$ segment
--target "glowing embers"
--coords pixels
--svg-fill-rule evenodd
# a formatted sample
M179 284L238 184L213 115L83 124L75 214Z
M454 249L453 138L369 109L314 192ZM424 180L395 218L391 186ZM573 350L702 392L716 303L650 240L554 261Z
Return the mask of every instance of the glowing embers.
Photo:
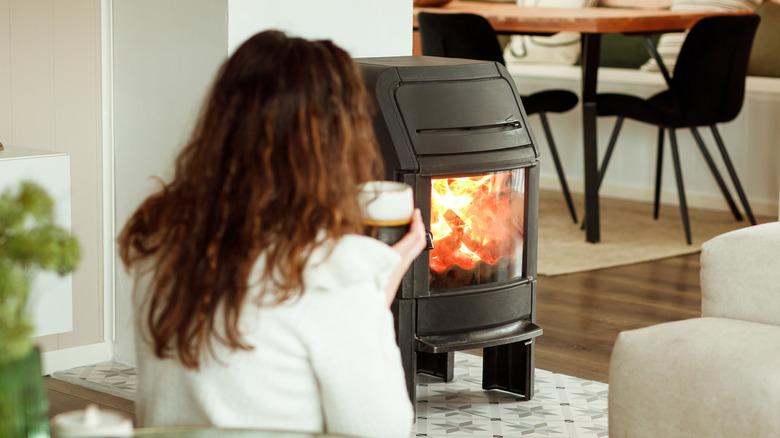
M452 288L508 280L522 275L522 262L524 215L524 173L522 169L493 173L476 176L449 178L432 178L430 229L434 239L434 248L430 253L430 288Z

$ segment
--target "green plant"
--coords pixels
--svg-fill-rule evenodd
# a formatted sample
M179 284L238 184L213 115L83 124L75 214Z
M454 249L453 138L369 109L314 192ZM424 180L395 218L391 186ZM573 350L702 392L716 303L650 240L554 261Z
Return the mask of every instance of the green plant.
M33 330L28 307L31 284L34 273L41 270L54 272L64 275L74 270L78 262L80 253L77 240L66 230L58 226L54 220L54 202L43 188L33 182L22 182L16 190L11 189L3 191L0 195L0 362L23 358L30 352L33 346L31 335Z

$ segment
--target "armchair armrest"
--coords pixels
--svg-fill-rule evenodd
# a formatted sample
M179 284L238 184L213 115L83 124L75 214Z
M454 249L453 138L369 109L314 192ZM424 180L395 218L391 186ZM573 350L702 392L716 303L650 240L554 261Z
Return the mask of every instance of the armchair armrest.
M723 234L703 244L701 258L702 316L721 317L780 325L780 221L742 229Z

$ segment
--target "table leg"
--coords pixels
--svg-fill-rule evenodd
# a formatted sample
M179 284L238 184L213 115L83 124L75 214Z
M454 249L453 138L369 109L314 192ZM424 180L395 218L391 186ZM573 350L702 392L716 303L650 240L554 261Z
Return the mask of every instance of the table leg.
M597 133L596 90L598 75L598 69L600 57L600 34L594 34L582 33L581 37L582 51L582 100L583 122L584 169L585 185L585 206L586 240L591 243L596 243L600 241L600 221L598 188L599 182L597 144Z

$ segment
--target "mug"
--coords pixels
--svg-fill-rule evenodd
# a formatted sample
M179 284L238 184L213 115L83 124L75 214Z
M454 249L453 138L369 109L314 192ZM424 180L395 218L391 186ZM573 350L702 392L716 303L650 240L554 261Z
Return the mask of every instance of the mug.
M359 186L358 201L363 214L366 234L375 238L389 245L395 244L408 232L414 209L414 200L412 187L403 183L392 181L369 181Z

